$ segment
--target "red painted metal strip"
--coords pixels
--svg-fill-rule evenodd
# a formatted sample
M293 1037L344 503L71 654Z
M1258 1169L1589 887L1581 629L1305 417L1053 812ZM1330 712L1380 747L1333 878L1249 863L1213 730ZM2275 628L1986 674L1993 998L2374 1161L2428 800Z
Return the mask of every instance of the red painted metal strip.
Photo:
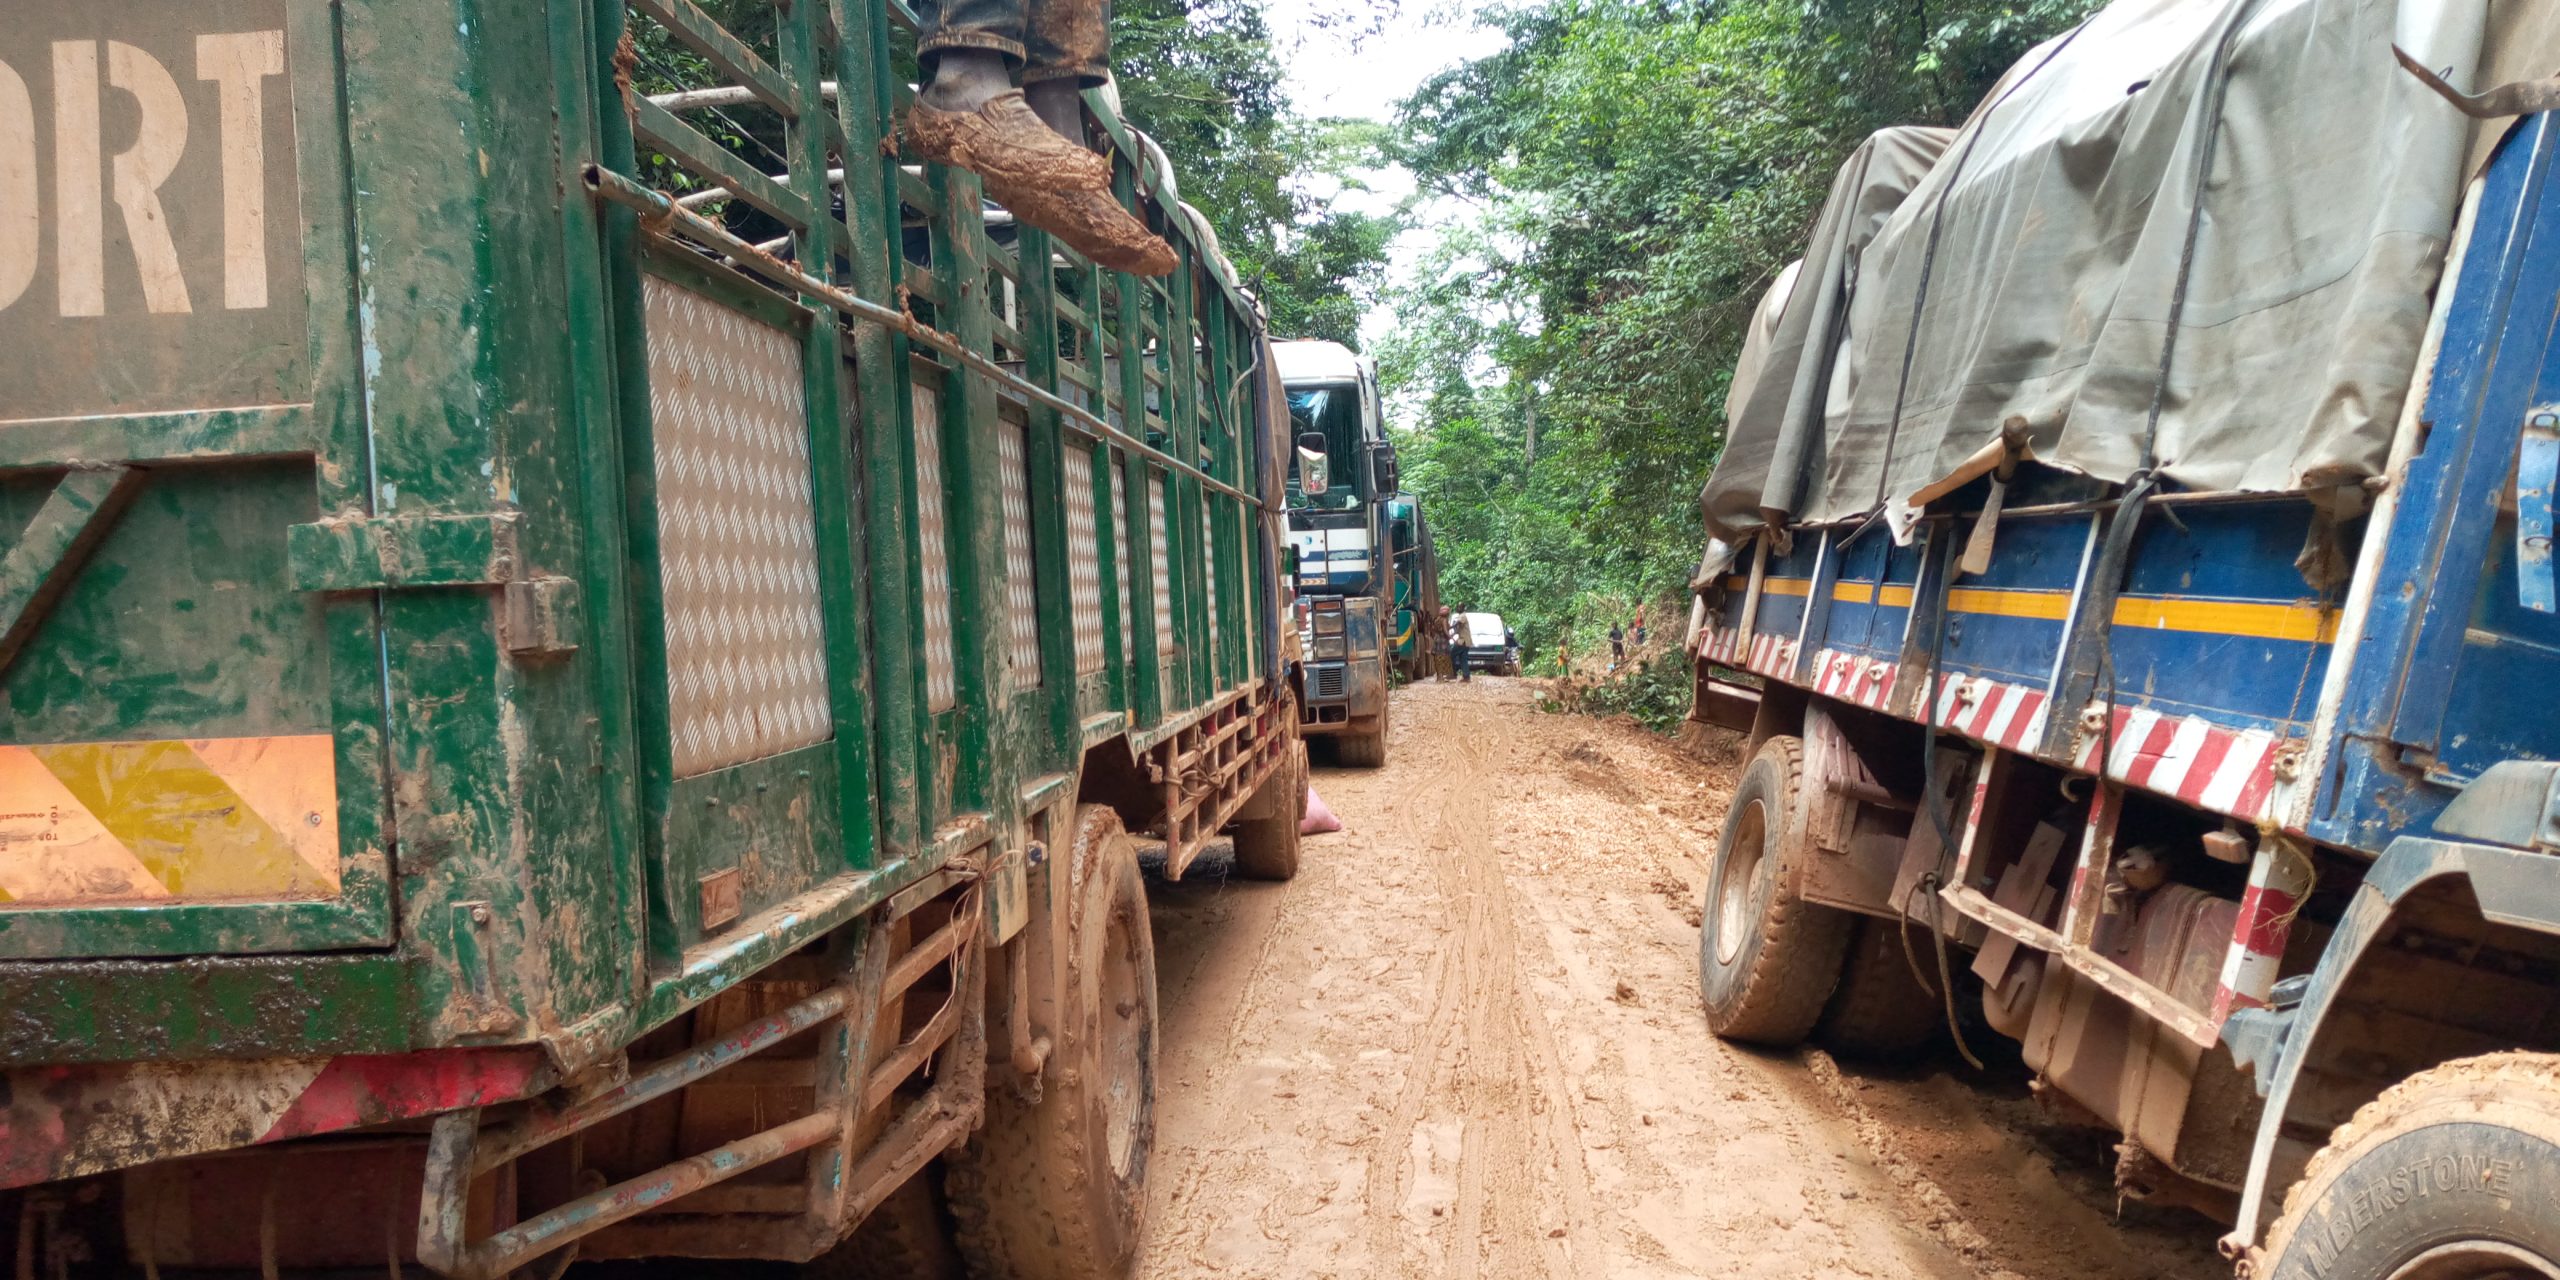
M539 1051L438 1050L398 1055L343 1055L332 1060L294 1103L257 1142L264 1143L517 1100L534 1095L549 1085L549 1072Z

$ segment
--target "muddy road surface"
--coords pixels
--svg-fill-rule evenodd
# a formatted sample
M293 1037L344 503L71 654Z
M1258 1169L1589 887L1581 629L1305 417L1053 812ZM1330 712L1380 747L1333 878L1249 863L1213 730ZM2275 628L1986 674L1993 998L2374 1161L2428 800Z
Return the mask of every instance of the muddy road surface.
M1315 784L1347 830L1309 840L1300 878L1283 886L1228 880L1213 862L1152 888L1164 1024L1147 1280L1219 1277L1631 1280L1644 1277L2224 1277L2209 1222L2184 1213L2115 1203L2110 1139L2043 1115L2011 1058L1978 1075L1949 1055L1891 1064L1836 1063L1820 1052L1754 1053L1712 1040L1697 1009L1695 903L1735 765L1705 762L1629 725L1536 711L1528 682L1486 679L1399 691L1388 768L1372 772L1319 769Z

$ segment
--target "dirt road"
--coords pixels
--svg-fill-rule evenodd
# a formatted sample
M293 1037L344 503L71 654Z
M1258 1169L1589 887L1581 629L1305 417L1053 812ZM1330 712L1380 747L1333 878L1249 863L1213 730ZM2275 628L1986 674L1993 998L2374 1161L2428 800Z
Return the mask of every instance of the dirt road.
M2012 1068L1978 1084L1960 1063L1841 1068L1817 1052L1766 1056L1709 1038L1696 1007L1694 902L1733 766L1708 766L1631 727L1535 711L1527 683L1482 679L1472 685L1424 684L1398 693L1390 767L1378 772L1319 771L1316 785L1349 829L1308 842L1304 871L1288 886L1227 881L1213 864L1153 890L1165 1032L1147 1280L1222 1277L1627 1280L1644 1277L2224 1277L2203 1219L2113 1203L2107 1139L2047 1121Z

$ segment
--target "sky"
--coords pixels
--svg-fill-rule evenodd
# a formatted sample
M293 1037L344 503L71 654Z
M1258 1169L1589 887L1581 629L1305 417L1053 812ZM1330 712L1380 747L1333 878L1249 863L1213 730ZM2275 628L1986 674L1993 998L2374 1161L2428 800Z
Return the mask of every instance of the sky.
M1438 71L1500 51L1505 41L1500 31L1474 22L1475 0L1269 0L1267 12L1295 111L1310 117L1363 117L1386 122L1398 103ZM1465 207L1437 197L1414 208L1414 224L1391 247L1389 277L1399 281L1407 279L1435 237L1434 225L1460 217ZM1364 212L1387 213L1413 194L1415 184L1401 168L1364 174L1365 191L1314 190L1312 194ZM1396 323L1391 309L1373 308L1362 323L1364 346L1370 346ZM1390 6L1393 13L1381 24L1375 14Z

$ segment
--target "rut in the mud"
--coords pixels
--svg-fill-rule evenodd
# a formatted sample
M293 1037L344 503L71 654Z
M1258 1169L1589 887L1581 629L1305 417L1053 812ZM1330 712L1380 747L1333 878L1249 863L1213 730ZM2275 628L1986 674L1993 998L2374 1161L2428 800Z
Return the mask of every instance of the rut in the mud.
M1733 767L1701 763L1630 727L1537 712L1526 683L1422 684L1400 693L1388 769L1320 772L1316 784L1348 829L1308 842L1304 871L1288 886L1225 881L1211 864L1153 892L1166 1032L1147 1277L1631 1278L1636 1277L2220 1277L2202 1219L2114 1204L2107 1190L2106 1139L2045 1121L2011 1075L1977 1084L1960 1064L1920 1063L1887 1069L1739 1050L1708 1037L1696 1007L1694 900Z

